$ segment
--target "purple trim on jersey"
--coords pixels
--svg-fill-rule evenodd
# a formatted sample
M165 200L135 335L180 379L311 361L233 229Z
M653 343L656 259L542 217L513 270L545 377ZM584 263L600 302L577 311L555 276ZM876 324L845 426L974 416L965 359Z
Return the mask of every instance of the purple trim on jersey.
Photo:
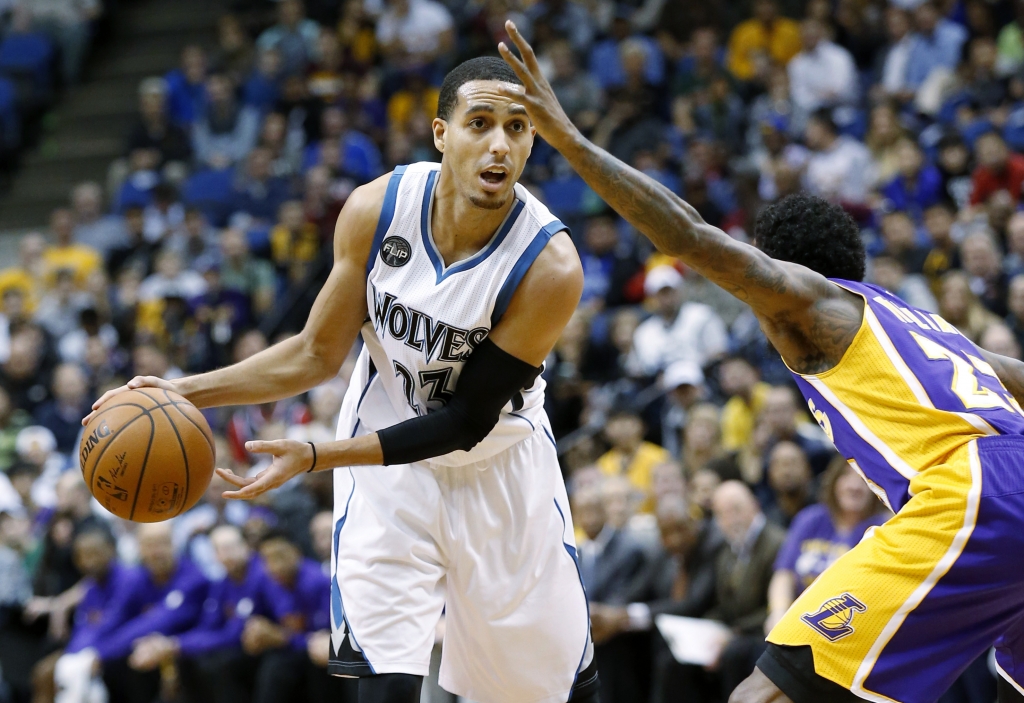
M1024 572L1019 567L1020 555L1024 550L1024 495L1020 470L1024 454L1024 439L1017 436L979 438L977 443L982 479L982 491L975 528L961 553L952 566L904 621L896 633L883 649L864 685L866 689L900 701L933 701L938 699L969 664L995 643L1001 650L1000 663L1024 662L1024 642L1013 629L1024 610ZM899 563L873 565L875 575L883 580L886 568L899 569ZM1024 680L1024 666L1015 672L1003 667L1019 681Z
M848 460L854 460L869 480L881 487L885 492L893 510L897 511L909 498L909 481L891 467L878 451L864 440L829 402L801 376L794 374L794 378L805 399L813 401L817 409L826 411L831 425L833 442L840 453Z

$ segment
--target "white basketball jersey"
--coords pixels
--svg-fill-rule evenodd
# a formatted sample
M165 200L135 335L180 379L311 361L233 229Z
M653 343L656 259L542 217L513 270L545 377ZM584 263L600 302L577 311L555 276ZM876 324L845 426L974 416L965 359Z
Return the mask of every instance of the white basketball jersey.
M552 236L566 227L520 184L514 186L515 200L507 216L486 246L473 256L446 267L432 240L431 217L440 164L419 163L396 168L389 182L367 266L367 300L369 316L361 331L364 342L339 419L338 439L376 431L442 408L455 389L465 360L502 317L518 285ZM536 429L548 430L543 408L545 383L539 375L532 387L519 393L504 407L497 425L485 439L469 452L459 450L429 461L442 466L458 466L484 460L529 436Z

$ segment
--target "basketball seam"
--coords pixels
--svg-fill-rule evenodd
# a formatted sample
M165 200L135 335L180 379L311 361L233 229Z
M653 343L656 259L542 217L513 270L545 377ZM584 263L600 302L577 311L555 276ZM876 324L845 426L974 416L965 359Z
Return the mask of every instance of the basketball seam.
M88 482L91 487L99 459L103 456L111 441L123 431L128 425L142 417L149 417L152 423L152 411L165 407L165 404L158 403L150 409L137 403L128 402L124 402L100 412L96 417L119 407L136 407L142 410L141 414L133 418L111 435L110 439L106 442L98 454L94 463L94 468ZM84 467L82 467L83 471L84 478Z
M146 415L149 416L152 424L152 429L147 447L139 473L137 485L131 510L129 516L129 520L133 520L139 496L141 491L141 487L145 472L148 463L148 459L156 433L155 422L150 413Z
M214 459L216 462L216 449L212 437L207 435L207 429L205 429L185 413L179 410L179 412L191 423L200 430L214 454ZM187 400L181 401L176 401L170 397L167 390L162 389L169 402L167 405L173 405L177 410L179 405L190 405L195 406ZM163 404L158 407L166 407Z
M190 475L188 455L182 438L174 422L166 409L167 405L161 405L160 407L172 428L178 441L179 447L181 449L184 462L185 478L185 493L183 497L182 505L174 515L175 516L180 515L188 501L190 482ZM184 415L179 409L179 414Z
M110 437L100 450L94 461L94 466L88 482L90 487L92 487L99 461L109 447L112 441L133 422L143 417L149 418L152 424L151 411L138 403L120 403L120 404L101 412L106 412L115 408L128 406L140 408L142 412L123 425L116 431L112 433ZM82 468L84 473L84 465Z

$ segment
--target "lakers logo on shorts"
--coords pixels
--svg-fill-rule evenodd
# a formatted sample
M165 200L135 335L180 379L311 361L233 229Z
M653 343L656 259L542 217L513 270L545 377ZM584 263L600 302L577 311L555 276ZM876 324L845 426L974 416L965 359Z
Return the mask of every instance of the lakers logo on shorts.
M834 642L853 633L855 629L850 625L856 613L866 611L868 607L848 593L843 593L842 595L829 599L823 603L817 612L804 614L800 619L810 626L827 639Z

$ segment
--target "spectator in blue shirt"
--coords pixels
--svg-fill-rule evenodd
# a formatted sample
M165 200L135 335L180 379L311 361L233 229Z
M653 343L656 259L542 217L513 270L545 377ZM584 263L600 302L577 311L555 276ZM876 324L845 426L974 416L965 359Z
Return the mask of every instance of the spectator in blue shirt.
M250 152L244 164L239 167L229 204L229 210L233 213L244 213L269 225L274 222L280 205L291 196L291 190L286 180L272 175L272 156L268 149L258 146Z
M244 104L255 108L262 113L272 108L280 96L280 87L283 76L281 52L274 48L268 48L261 51L258 58L256 67L249 76L242 87L242 96Z
M546 24L553 34L568 38L576 51L586 52L590 47L594 37L594 25L592 15L582 6L571 0L542 0L531 6L526 14L535 27L539 24Z
M926 163L924 155L916 143L909 139L904 139L895 147L899 173L888 183L883 186L882 193L892 204L893 209L909 212L919 224L923 221L923 212L943 199L942 176L937 167L930 163Z
M934 70L940 68L954 71L961 60L962 47L967 39L967 32L962 26L942 17L934 1L928 0L915 9L914 17L917 31L913 38L907 59L905 85L912 90L920 88Z
M364 134L349 128L345 113L337 108L331 107L324 110L321 117L320 140L309 144L305 150L303 161L303 172L323 163L329 166L334 165L325 161L321 151L322 144L337 140L340 152L337 176L345 175L353 178L362 183L366 183L380 175L383 169L380 151L370 138Z
M193 126L192 138L195 157L201 164L219 168L241 161L256 146L260 125L260 113L255 107L239 104L235 97L233 84L225 74L213 74L207 81L207 100L203 110Z
M262 50L273 48L280 52L284 74L294 74L304 72L307 66L316 56L320 27L316 22L304 17L304 7L301 0L282 0L278 6L278 23L263 32L257 39L257 49Z
M630 36L631 29L628 19L620 12L613 22L609 38L595 44L590 54L589 71L605 90L621 87L626 84L627 78L623 63L623 46L628 40L630 46L641 51L643 55L643 73L645 81L652 85L660 85L665 79L665 63L664 56L657 42L653 38L644 36Z
M196 45L189 45L183 49L181 57L181 68L170 71L165 77L167 84L167 111L172 122L183 127L188 127L196 120L202 111L206 98L207 58L203 49Z

